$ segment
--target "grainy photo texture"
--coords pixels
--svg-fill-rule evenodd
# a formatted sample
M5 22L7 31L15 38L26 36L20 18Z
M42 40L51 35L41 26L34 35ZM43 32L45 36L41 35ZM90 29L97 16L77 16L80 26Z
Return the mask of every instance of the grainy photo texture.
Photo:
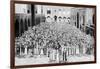
M28 65L43 64L62 63L66 63L81 62L90 61L94 61L95 57L94 56L94 19L94 12L95 14L94 8L79 7L59 6L44 5L32 4L17 4L16 2L15 7L15 22L14 20L15 26L15 65Z

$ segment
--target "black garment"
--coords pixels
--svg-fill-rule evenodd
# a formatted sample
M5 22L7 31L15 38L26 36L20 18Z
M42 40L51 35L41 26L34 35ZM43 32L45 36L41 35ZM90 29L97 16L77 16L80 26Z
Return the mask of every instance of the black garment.
M66 52L63 51L63 61L67 61L67 57Z

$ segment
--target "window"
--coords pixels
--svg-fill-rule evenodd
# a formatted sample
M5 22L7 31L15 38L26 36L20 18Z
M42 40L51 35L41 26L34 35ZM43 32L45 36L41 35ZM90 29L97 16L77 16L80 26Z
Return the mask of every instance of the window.
M51 11L49 10L47 10L47 14L51 14Z

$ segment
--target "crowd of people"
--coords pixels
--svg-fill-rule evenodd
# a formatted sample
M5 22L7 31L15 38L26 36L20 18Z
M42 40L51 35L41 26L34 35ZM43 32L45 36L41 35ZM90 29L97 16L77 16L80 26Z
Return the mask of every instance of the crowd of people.
M65 62L67 61L67 56L71 54L66 54L69 52L68 49L68 48L79 48L79 55L80 53L82 54L92 54L91 51L93 51L93 43L94 45L93 37L89 36L91 35L86 35L86 34L82 32L78 29L76 27L72 26L69 24L64 25L64 27L62 27L62 29L58 31L58 30L55 29L55 27L51 27L53 28L50 27L54 25L55 24L51 25L48 23L41 23L37 25L32 27L29 27L28 30L23 33L21 37L16 37L15 41L16 51L16 56L18 57L22 56L24 57L28 56L28 55L32 57L39 56L45 56L49 58L51 60L49 61L62 62L62 61ZM85 48L85 53L83 53L82 49L83 49L84 46ZM74 53L75 56L76 52L75 54L76 50L77 49L75 49L73 53Z

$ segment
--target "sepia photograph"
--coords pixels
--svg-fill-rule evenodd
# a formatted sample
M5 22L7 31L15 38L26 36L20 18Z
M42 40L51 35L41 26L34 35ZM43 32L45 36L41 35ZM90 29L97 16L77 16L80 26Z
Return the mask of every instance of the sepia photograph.
M89 7L83 7L65 6L51 5L35 4L15 3L14 19L14 25L15 35L14 42L15 40L14 47L14 52L15 66L26 65L34 65L49 64L64 63L69 64L67 63L84 62L88 62L95 61L95 14L95 8Z

